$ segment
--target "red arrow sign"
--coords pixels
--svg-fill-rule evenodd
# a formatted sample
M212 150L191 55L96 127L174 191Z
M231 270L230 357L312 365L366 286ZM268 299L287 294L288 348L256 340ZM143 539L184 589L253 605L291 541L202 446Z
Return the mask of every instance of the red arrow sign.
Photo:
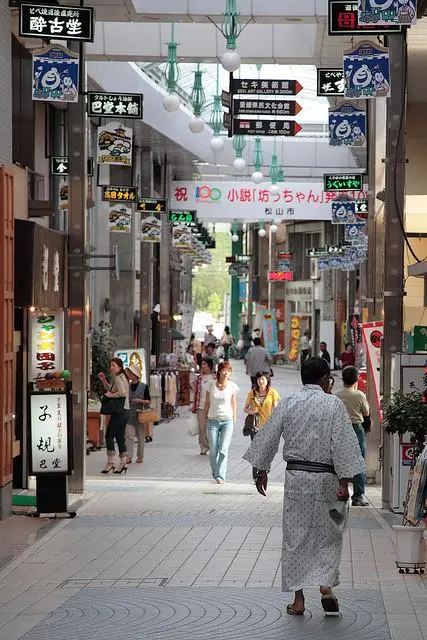
M303 90L303 86L297 81L295 81L295 95L297 95Z

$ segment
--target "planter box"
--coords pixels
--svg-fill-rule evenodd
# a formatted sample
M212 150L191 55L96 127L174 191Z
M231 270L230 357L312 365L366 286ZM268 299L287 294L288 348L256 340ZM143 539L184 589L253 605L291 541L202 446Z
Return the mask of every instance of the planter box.
M101 418L102 420L101 414L97 411L88 411L87 416L87 437L90 444L92 450L99 450L101 447L102 439Z
M426 563L425 555L424 528L420 527L404 526L394 525L393 529L396 535L397 558L396 565L400 571L406 570L407 572L411 569L417 570L419 569L424 570Z

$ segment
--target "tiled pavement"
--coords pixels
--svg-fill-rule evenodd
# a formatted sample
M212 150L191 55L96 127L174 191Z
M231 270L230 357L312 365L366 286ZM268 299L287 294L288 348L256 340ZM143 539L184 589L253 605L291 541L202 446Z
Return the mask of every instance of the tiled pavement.
M426 578L399 574L396 569L390 516L384 520L381 511L372 507L352 509L345 541L341 570L342 582L338 590L343 616L334 619L323 616L316 590L307 591L307 613L302 619L284 615L284 605L291 597L280 592L281 501L283 469L279 457L275 461L267 500L258 495L250 481L251 470L240 458L248 443L238 431L233 438L228 483L222 487L210 482L208 458L199 456L196 441L187 436L183 416L169 424L156 427L154 443L147 445L144 465L132 465L126 477L98 476L104 460L103 451L87 457L88 482L86 500L76 519L60 522L0 570L0 639L5 640L112 640L221 639L344 640L421 640L427 636L427 601ZM297 373L280 370L274 383L283 394L298 386ZM372 503L379 507L379 490L373 486L368 493ZM243 375L235 374L242 391L248 387Z

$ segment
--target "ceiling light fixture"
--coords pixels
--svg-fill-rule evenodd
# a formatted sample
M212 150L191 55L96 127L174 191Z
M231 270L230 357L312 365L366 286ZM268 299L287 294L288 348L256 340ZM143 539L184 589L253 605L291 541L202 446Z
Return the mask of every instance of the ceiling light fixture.
M168 93L163 100L163 107L168 112L174 112L178 110L181 104L180 99L176 93L178 78L179 80L180 74L179 67L177 61L177 44L174 37L174 24L172 24L171 31L171 40L168 44L168 55L164 74L166 79Z
M200 68L200 64L198 62L197 68L194 74L194 82L191 99L192 99L193 111L193 117L189 123L189 128L192 133L199 134L204 130L205 126L204 120L201 118L202 108L206 99L202 82L202 72Z

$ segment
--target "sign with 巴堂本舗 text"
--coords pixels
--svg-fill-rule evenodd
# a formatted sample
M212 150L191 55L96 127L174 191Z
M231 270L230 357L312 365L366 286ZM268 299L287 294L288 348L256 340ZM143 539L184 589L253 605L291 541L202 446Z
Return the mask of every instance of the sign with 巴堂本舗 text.
M266 182L256 186L252 182L190 181L173 181L171 187L170 209L195 209L199 220L207 219L214 220L274 220L279 221L314 220L331 220L331 203L340 194L333 191L325 192L323 183L319 181L307 182L287 182L279 183L280 190L278 194L270 193L270 184ZM355 198L365 198L364 191L350 191L349 195Z

